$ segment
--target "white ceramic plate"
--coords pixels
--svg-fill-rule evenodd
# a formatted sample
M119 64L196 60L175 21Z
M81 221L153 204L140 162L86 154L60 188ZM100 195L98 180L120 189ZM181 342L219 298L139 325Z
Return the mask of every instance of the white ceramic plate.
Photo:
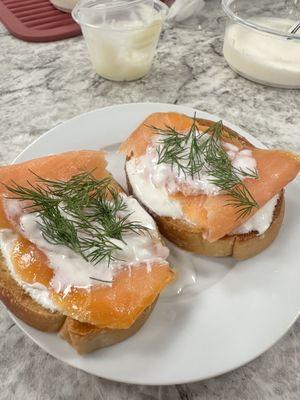
M280 234L274 244L261 254L247 261L237 262L230 259L219 259L193 256L172 247L172 261L175 266L181 266L177 283L163 294L148 321L137 334L124 342L82 357L77 355L71 347L55 335L42 333L15 319L24 332L46 351L55 357L75 367L104 378L129 383L159 385L184 383L216 376L238 367L255 358L275 343L289 328L297 318L300 306L300 270L297 256L300 236L299 209L296 203L300 196L300 188L295 184L291 184L286 193L287 212ZM14 162L19 162L40 156L71 150L109 148L125 139L134 128L150 113L158 111L177 111L193 116L195 110L181 106L149 103L120 105L97 110L81 115L58 126L43 135L20 154ZM258 141L236 126L226 123L230 127L243 135L257 146L263 146ZM219 119L212 115L197 111L197 116L214 120Z

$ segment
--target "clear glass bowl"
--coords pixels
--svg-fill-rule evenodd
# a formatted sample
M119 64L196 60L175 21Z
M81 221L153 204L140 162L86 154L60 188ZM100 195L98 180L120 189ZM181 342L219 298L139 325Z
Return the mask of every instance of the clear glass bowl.
M80 24L88 49L92 64L96 72L101 76L107 79L117 81L131 81L141 78L148 73L151 67L162 26L167 14L168 8L165 4L158 0L80 0L73 10L72 15L76 22Z
M286 88L300 88L300 30L295 34L290 34L289 30L300 20L300 5L291 0L280 1L262 0L222 0L223 9L227 17L223 48L224 57L231 68L241 75L251 80L268 85Z

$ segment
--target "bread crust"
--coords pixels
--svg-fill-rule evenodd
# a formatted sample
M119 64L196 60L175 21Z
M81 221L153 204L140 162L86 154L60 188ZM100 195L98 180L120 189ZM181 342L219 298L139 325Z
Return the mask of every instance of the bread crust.
M137 197L137 199L141 204L153 217L159 229L160 233L170 241L179 247L187 251L206 256L222 257L231 256L238 260L244 260L253 257L261 252L271 244L277 236L283 221L285 207L284 190L282 190L274 211L272 223L265 233L259 234L253 231L246 234L242 234L228 235L212 243L203 238L201 230L194 225L182 219L176 219L169 217L158 216L151 210L143 204L141 200ZM238 134L228 127L223 126L225 131L236 136L239 143L251 148L256 148L248 140ZM210 126L215 122L204 119L197 119L198 123L206 127ZM128 190L131 195L135 196L125 167ZM133 155L129 155L127 159L128 162Z
M60 337L65 340L80 354L86 354L105 347L111 346L125 340L135 334L144 324L153 310L156 302L156 300L147 308L143 312L130 328L126 329L120 329L98 328L92 325L80 322L69 317L67 317L59 333Z

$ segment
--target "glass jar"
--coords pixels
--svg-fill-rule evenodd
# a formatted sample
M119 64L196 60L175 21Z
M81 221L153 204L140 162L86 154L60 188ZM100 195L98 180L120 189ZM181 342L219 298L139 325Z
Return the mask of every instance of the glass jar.
M227 21L224 38L223 50L224 56L227 62L232 69L241 75L251 80L264 84L278 87L289 88L300 88L300 30L295 34L288 33L297 22L297 14L292 12L287 6L286 1L254 0L250 2L247 0L222 0L222 5L227 17Z
M151 67L156 48L163 22L167 14L168 8L165 4L158 0L115 0L110 1L104 0L80 0L72 12L73 17L81 26L82 30L88 49L92 64L96 72L101 76L107 79L117 81L131 81L141 78L148 73Z

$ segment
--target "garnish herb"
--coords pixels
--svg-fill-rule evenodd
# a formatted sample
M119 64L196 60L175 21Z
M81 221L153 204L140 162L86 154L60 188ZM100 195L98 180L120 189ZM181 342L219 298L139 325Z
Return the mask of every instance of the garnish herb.
M41 177L30 171L36 176L36 184L29 183L28 187L23 187L14 182L6 188L15 196L10 198L26 202L24 208L31 212L37 212L40 219L40 229L45 239L55 245L64 245L82 256L85 260L95 264L106 259L109 265L111 261L116 260L115 251L122 250L116 239L124 243L123 235L129 232L139 233L149 230L138 222L128 220L130 213L124 200L110 176L101 180L96 179L91 172L86 172L73 176L69 181L49 180Z
M258 178L257 170L241 170L232 166L230 158L222 146L222 138L236 136L232 133L226 132L226 137L223 129L222 120L215 123L202 133L197 130L197 120L195 115L192 124L187 134L180 133L173 128L167 125L165 129L159 129L152 126L152 129L161 136L158 141L157 154L158 152L158 163L166 163L171 165L172 169L176 169L178 174L182 173L193 178L200 177L203 172L211 176L209 181L214 184L230 197L227 204L236 208L238 217L243 217L249 215L253 208L259 208L257 203L247 188L241 177L256 179Z

